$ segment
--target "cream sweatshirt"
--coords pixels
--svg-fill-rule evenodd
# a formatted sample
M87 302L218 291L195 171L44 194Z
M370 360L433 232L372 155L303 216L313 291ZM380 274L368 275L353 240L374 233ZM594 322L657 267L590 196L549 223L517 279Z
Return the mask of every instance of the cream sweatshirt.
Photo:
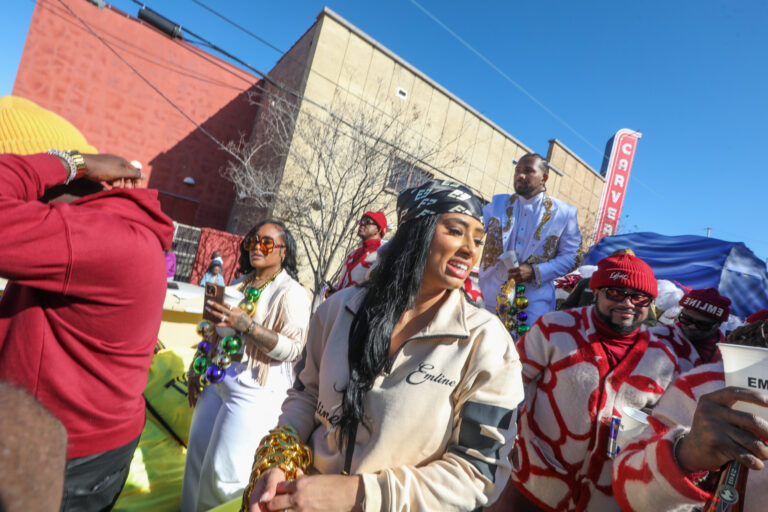
M459 290L453 290L431 322L421 331L407 341L394 357L390 370L377 377L364 403L368 427L358 426L351 473L362 475L365 492L365 511L407 511L411 510L470 511L492 503L500 494L510 475L508 457L516 432L516 408L523 398L520 361L511 338L499 320L488 312L469 304ZM354 287L336 293L319 307L311 322L305 352L297 367L298 377L284 404L280 424L292 424L313 449L315 471L340 474L343 470L345 455L340 449L335 425L340 421L342 392L348 381L348 337L352 320L366 293L365 289Z

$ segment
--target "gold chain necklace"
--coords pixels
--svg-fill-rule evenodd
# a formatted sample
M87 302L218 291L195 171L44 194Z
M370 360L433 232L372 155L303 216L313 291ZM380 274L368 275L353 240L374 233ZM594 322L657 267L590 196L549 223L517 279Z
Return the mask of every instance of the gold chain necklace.
M245 282L241 288L241 291L244 291L244 298L238 306L253 318L256 311L256 304L266 286L274 280L279 275L283 268L281 268L265 282L260 287L252 286L251 285L255 284L256 279L255 275L249 280Z
M255 273L250 277L243 282L240 287L240 291L244 292L252 287L259 290L262 290L279 275L283 268L281 268L260 286L255 286L257 279Z

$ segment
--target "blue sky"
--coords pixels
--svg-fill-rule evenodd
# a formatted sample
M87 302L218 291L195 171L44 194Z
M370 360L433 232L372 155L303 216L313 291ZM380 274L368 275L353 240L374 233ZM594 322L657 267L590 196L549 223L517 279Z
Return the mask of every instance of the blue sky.
M624 127L642 131L624 208L621 231L651 231L667 234L705 234L709 226L713 237L744 242L762 259L768 258L768 238L763 220L768 219L768 185L762 148L768 138L768 30L768 3L758 0L618 2L614 0L575 2L545 0L460 2L453 0L415 0L574 129L576 133L554 118L426 15L410 0L371 2L356 0L282 0L275 2L204 0L207 4L285 51L312 23L325 4L402 57L535 150L544 153L549 139L558 138L598 170L606 140L617 130ZM146 4L261 69L268 70L280 54L213 16L191 0L148 0ZM0 95L10 94L34 5L31 0L5 4L0 59ZM111 4L135 16L139 7L128 0L114 0Z

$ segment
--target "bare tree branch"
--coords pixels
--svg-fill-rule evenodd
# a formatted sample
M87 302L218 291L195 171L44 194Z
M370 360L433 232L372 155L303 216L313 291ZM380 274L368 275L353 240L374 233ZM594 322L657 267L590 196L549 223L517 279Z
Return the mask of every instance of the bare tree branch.
M334 98L334 113L299 102L296 98L283 96L276 90L265 89L259 99L259 113L252 137L230 144L229 150L239 156L229 164L222 174L234 184L239 201L252 206L273 210L274 215L285 220L294 234L313 275L313 290L316 297L323 283L335 278L341 258L357 244L355 224L365 211L382 209L393 200L390 193L409 180L415 170L425 174L424 168L437 169L442 174L461 161L461 155L447 154L445 149L452 141L441 140L434 142L412 129L413 122L421 115L397 100L381 109L375 106L343 103Z

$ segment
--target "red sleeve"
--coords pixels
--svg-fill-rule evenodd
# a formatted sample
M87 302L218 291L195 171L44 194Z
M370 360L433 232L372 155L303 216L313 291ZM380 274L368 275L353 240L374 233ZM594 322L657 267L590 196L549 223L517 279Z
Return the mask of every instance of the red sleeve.
M524 383L526 384L537 379L544 370L549 365L551 355L550 351L551 345L547 337L547 334L543 332L544 327L540 317L534 324L533 327L516 342L516 348L520 358Z
M27 156L23 156L11 154L0 154L0 198L4 201L8 199L15 199L25 201L36 201L50 187L64 182L67 176L67 171L57 157L46 154L38 154Z
M121 222L119 216L108 208L86 207L60 203L47 204L37 201L47 188L63 182L67 172L57 157L41 154L29 156L0 155L0 267L0 276L22 285L53 292L96 299L137 276L144 252L151 250L158 253L158 258L162 258L161 248L156 235L132 222ZM110 200L114 207L129 211L133 206L125 206L130 199L115 198Z
M697 402L702 395L723 387L722 369L712 365L703 365L680 377L667 389L649 417L649 426L620 452L613 465L613 491L622 511L682 510L702 505L711 495L697 486L694 475L684 472L678 465L673 456L673 448L675 439L690 429Z
M60 161L54 156L43 154L24 156L6 154L0 156L0 220L0 241L0 275L18 283L59 292L63 291L70 260L70 246L63 219L51 206L38 201L48 187L64 182L66 171Z

